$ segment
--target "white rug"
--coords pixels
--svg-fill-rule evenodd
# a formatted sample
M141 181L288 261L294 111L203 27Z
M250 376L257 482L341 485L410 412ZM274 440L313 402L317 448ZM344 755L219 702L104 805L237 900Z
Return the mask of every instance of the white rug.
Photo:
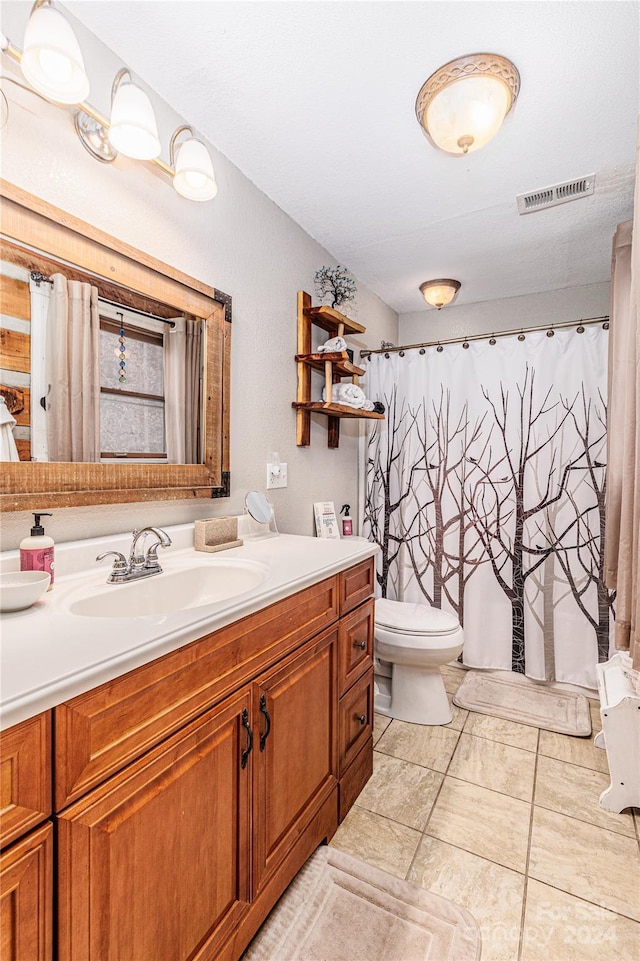
M591 733L591 720L588 699L582 695L553 689L522 675L510 674L506 677L469 670L453 699L454 704L466 710L487 714L550 731L569 735L588 737Z
M334 849L322 845L309 859L272 911L243 956L242 961L479 961L481 941L477 922L469 913L446 899L421 889Z

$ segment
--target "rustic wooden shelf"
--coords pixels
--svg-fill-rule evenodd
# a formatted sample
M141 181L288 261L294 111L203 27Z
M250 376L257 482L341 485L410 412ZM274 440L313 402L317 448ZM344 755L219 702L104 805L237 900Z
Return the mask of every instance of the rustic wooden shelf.
M341 418L376 420L385 419L383 414L341 404L311 400L311 379L312 369L324 374L326 398L332 396L333 385L339 383L343 377L350 377L353 384L357 386L359 377L364 376L365 370L354 365L345 351L329 353L313 352L312 335L312 326L320 327L333 336L342 337L346 334L362 334L367 329L329 306L312 307L310 294L299 290L297 304L297 349L296 360L298 377L297 400L291 404L296 411L296 442L298 446L310 446L311 413L320 413L328 416L328 446L336 449L339 445L339 426Z
M354 365L350 360L346 352L323 352L325 353L303 354L297 354L295 359L308 365L319 372L324 373L326 369L325 365L331 362L334 372L342 376L365 376L365 370Z
M317 402L292 402L292 407L298 410L307 410L311 412L318 412L341 418L368 419L374 419L379 420L384 419L384 415L373 411L368 411L346 405L333 404L319 401Z
M315 325L336 336L344 336L344 334L354 334L367 332L365 327L352 320L333 308L327 306L309 307L304 308L304 313L311 321Z

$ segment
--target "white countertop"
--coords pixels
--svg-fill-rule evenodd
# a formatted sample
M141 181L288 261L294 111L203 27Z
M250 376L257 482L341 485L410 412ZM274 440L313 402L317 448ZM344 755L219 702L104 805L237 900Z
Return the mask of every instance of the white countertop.
M60 545L56 549L56 578L54 588L28 610L0 615L0 723L4 729L123 674L376 554L377 546L360 537L331 540L283 534L213 554L193 550L193 525L166 528L173 541L173 547L159 552L163 570L168 573L193 562L199 566L211 564L213 577L216 565L231 559L257 562L267 568L265 579L259 586L233 598L177 612L137 617L91 617L76 615L69 610L72 599L84 591L112 591L115 605L119 592L130 585L105 585L109 564L96 565L95 558L100 551L115 549L127 553L131 535L119 535ZM0 570L17 570L18 556L16 551L0 555Z

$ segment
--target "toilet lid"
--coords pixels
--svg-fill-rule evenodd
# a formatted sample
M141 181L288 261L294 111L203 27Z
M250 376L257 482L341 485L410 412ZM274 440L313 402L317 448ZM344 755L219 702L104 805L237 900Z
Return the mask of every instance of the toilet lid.
M408 602L400 602L387 599L377 599L375 603L375 622L383 627L403 633L427 635L452 633L459 629L459 623L454 614L427 605Z

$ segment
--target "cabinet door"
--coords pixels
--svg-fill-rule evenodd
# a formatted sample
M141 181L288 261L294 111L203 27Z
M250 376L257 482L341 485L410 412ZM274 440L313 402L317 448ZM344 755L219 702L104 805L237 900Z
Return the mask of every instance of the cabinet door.
M0 840L3 848L43 821L51 812L51 712L45 712L7 729L0 734Z
M219 947L248 909L250 856L248 834L252 754L246 754L249 747L250 687L206 714L59 815L59 958L81 961L180 961L215 958Z
M5 961L50 961L52 954L52 823L48 822L8 849L0 859L0 957Z
M255 874L254 892L258 891L280 864L296 839L337 786L337 628L333 628L298 655L289 658L254 686L254 716L257 720L254 780L255 786L254 810L256 819L254 868Z

